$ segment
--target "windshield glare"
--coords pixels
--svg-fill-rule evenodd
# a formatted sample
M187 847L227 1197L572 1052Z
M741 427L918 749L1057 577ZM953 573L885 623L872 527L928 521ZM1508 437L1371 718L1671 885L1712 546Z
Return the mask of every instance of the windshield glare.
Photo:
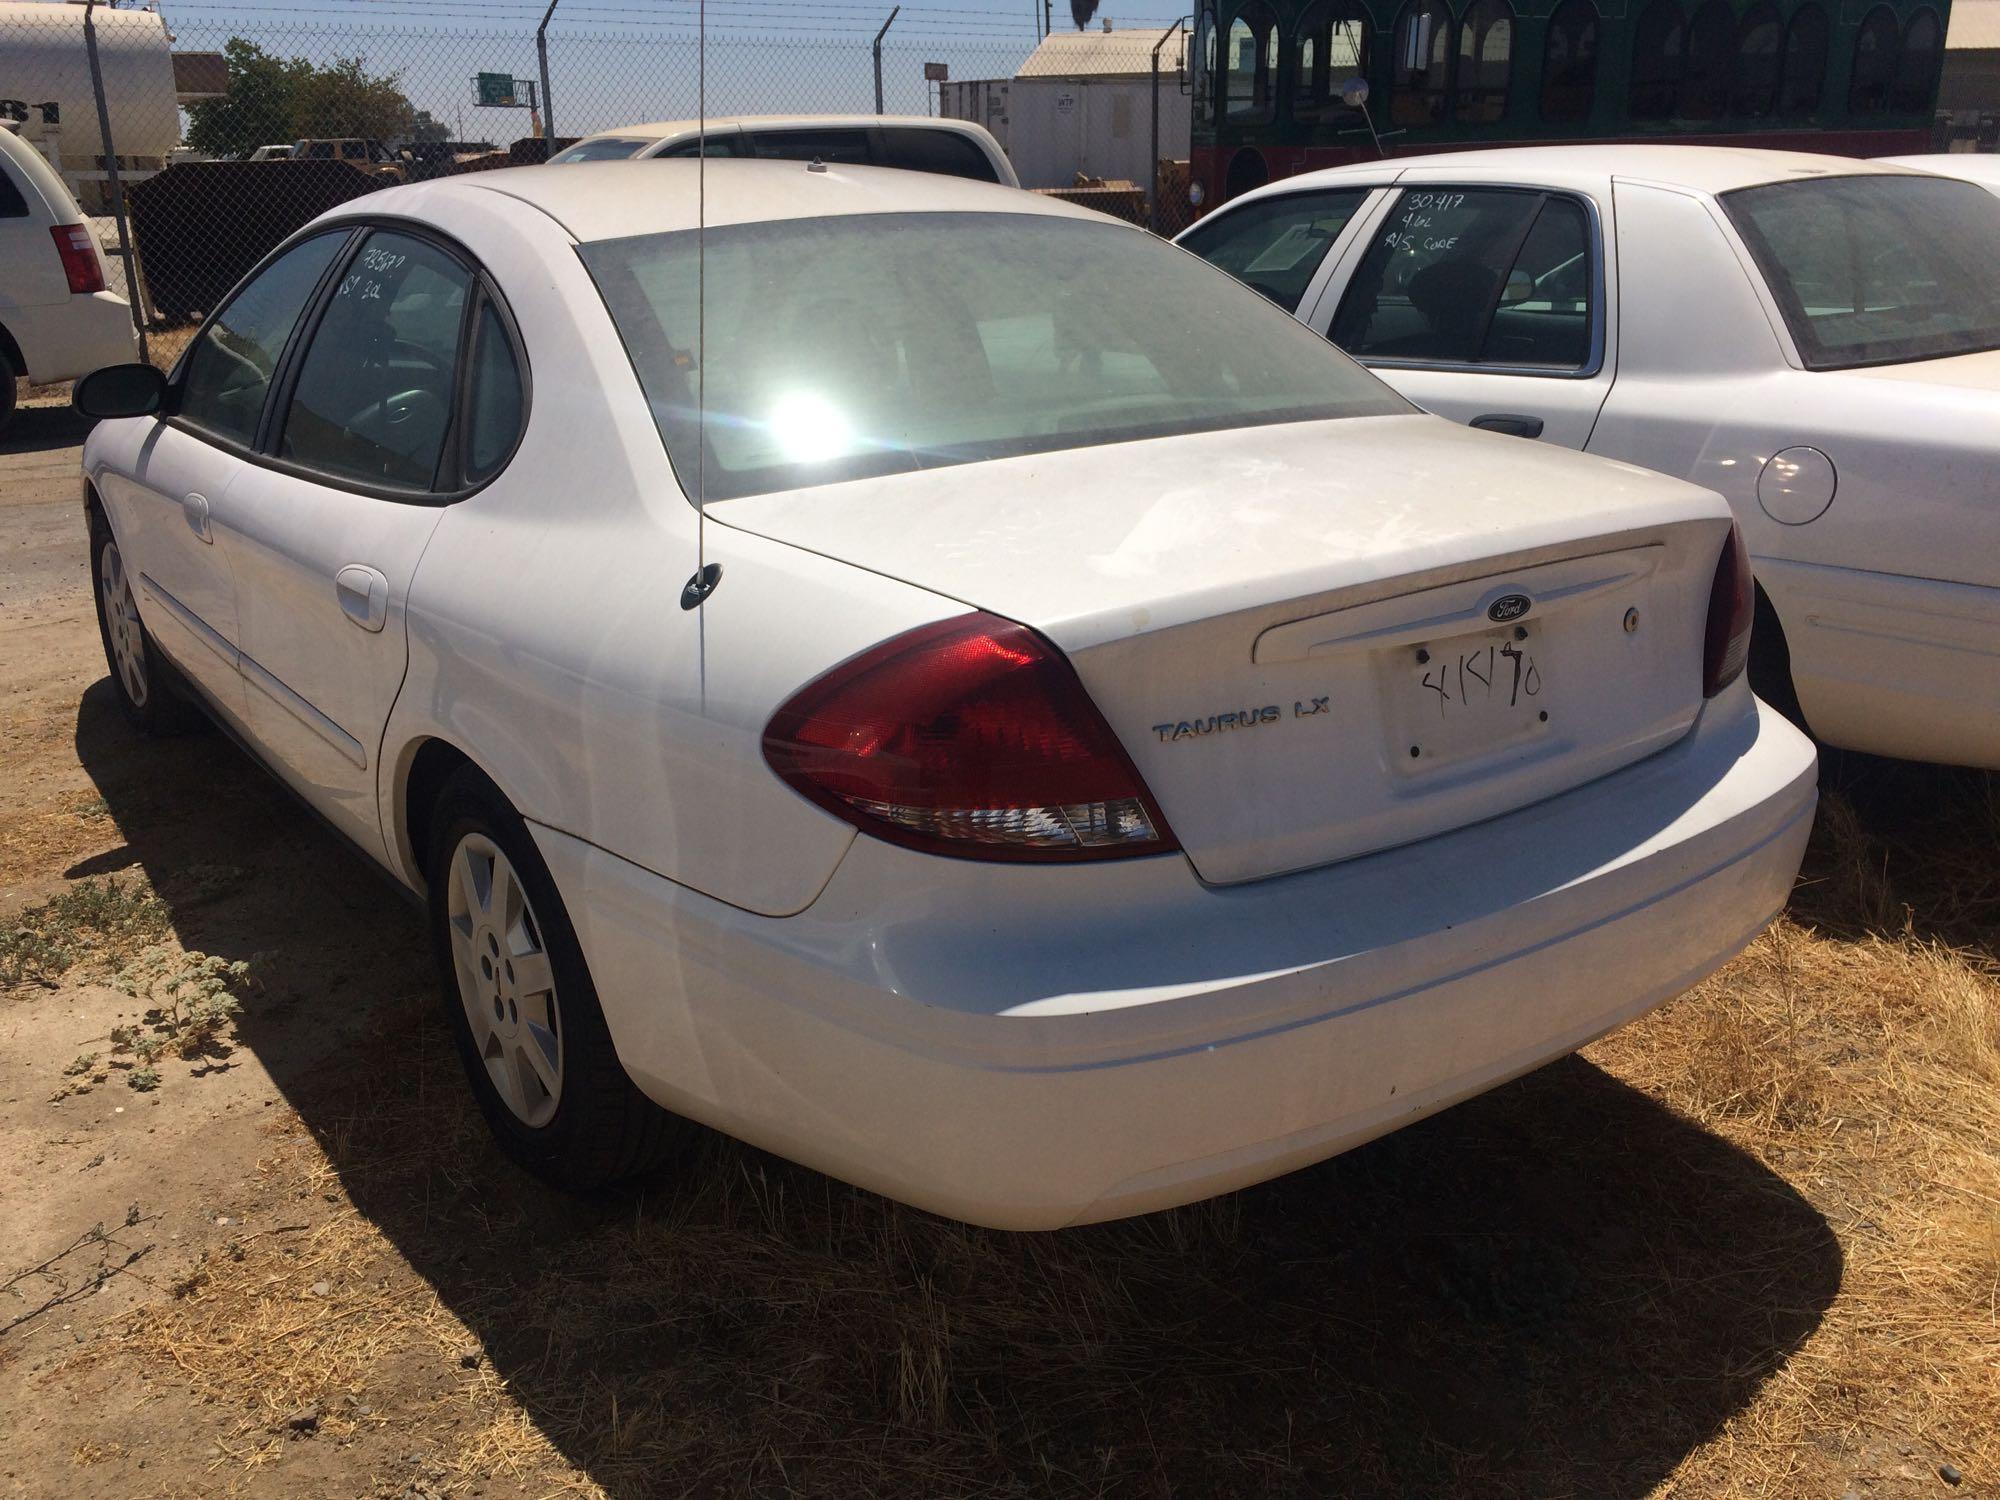
M2000 197L1967 182L1912 174L1804 179L1737 191L1722 200L1767 279L1809 369L1836 369L1939 357L2000 348L2000 275L1994 274L1996 247L2000 247Z
M579 249L619 328L677 472L692 495L700 471L709 501L1027 453L1230 427L1411 411L1404 401L1295 320L1189 254L1128 226L1029 214L919 213L786 220L708 230L704 266L692 231L589 243ZM697 368L701 284L706 283L706 371Z

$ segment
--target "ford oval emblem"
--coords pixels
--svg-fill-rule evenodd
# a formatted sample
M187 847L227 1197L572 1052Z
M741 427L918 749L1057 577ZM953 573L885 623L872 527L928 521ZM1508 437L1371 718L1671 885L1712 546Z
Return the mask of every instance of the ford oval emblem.
M1509 593L1493 601L1488 610L1489 619L1497 623L1508 623L1519 619L1528 613L1532 606L1532 600L1524 594Z

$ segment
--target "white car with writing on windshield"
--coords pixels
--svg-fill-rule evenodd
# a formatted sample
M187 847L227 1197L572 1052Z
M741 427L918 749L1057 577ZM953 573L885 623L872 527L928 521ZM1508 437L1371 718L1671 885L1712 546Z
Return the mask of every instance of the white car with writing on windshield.
M1689 146L1589 146L1503 150L1362 165L1294 177L1225 205L1179 239L1328 336L1422 406L1460 421L1642 464L1716 489L1732 502L1761 588L1752 682L1833 745L1917 759L2000 768L2000 345L2000 199L1965 182L1848 158Z
M714 161L655 164L643 194L621 163L498 171L389 189L335 209L272 254L202 327L173 376L125 365L82 383L92 554L115 693L134 724L164 731L198 701L427 908L467 1076L501 1142L559 1183L599 1184L655 1165L697 1120L894 1197L984 1224L1041 1229L1181 1204L1320 1160L1558 1057L1685 989L1745 944L1787 899L1816 801L1812 746L1743 682L1751 582L1729 510L1715 494L1643 470L1472 432L1424 414L1259 297L1137 228L998 186L866 167Z

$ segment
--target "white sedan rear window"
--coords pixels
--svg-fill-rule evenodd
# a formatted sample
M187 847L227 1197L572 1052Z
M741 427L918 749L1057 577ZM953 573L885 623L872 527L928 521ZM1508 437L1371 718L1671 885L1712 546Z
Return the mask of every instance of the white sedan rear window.
M1398 396L1289 316L1186 253L1131 228L1037 215L922 213L803 219L710 229L704 253L690 231L584 244L580 251L621 332L682 483L714 500L1006 456L1204 430L1411 410Z
M1932 358L2000 348L2000 277L1994 274L1996 247L2000 247L2000 198L1969 183L1919 175L1806 178L1733 192L1722 199L1776 297L1808 368L1836 369Z

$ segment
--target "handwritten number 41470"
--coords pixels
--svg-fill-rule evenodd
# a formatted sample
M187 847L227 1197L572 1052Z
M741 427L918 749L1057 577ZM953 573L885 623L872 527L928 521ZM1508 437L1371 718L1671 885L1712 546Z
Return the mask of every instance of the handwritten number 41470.
M1443 661L1424 672L1420 684L1435 694L1441 718L1450 706L1471 706L1476 696L1483 702L1498 692L1506 692L1508 707L1517 706L1522 699L1538 696L1542 683L1535 661L1511 642L1500 646L1488 645L1484 650L1458 654L1456 661Z

